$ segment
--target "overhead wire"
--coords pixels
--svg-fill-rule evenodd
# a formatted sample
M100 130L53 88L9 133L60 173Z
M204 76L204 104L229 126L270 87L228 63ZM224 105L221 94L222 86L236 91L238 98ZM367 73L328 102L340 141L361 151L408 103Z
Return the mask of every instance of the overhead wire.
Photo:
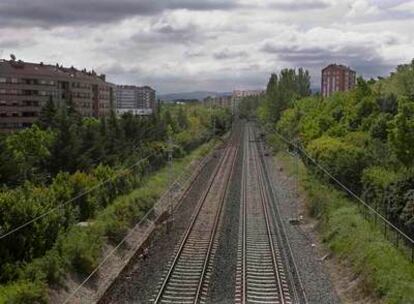
M283 141L289 145L294 147L301 152L313 163L323 172L330 178L334 181L344 190L355 199L381 219L385 223L396 231L407 240L414 246L414 240L411 238L392 223L376 210L372 207L345 185L334 176L325 168L321 165L311 156L309 154L305 149L298 145L290 141L283 136L279 133L277 131L273 130L278 137Z

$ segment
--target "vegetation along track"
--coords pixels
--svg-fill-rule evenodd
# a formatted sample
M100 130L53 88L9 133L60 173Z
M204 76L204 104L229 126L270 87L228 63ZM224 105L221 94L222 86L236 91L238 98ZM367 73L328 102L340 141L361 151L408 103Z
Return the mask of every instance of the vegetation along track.
M291 274L288 259L283 249L284 245L274 218L271 212L272 193L266 176L265 167L259 156L259 151L253 130L247 125L246 139L244 146L244 157L242 178L239 239L236 278L235 303L278 303L282 304L299 303L305 303L306 299L298 295L295 288L298 284L294 282L294 278Z
M238 135L233 135L229 142L217 168L208 183L207 188L201 197L198 203L194 214L189 226L185 232L183 237L175 252L166 272L160 283L157 294L150 302L157 303L203 303L206 299L211 269L211 261L217 246L217 233L223 207L226 198L227 190L233 171L238 150Z

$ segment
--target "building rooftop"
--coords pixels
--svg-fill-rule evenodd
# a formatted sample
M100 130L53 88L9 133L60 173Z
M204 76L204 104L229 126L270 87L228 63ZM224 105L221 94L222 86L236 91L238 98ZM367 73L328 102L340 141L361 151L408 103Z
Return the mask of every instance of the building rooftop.
M353 70L349 67L341 64L336 64L337 63L333 64L330 64L321 70L323 71L327 69L333 68L337 69L348 70L352 71Z
M64 77L70 78L74 78L86 80L100 81L105 82L105 74L98 75L95 71L87 71L86 69L80 70L73 67L68 68L58 64L55 65L45 64L43 62L37 63L26 62L19 60L8 60L0 59L0 73L11 74L17 73L21 75L34 76Z

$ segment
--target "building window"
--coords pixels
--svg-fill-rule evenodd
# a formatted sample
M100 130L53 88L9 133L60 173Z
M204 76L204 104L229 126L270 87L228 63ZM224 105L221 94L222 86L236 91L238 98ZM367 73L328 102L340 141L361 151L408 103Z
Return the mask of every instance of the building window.
M23 112L22 115L24 117L37 117L37 112Z
M0 83L6 83L7 82L7 78L1 77L0 78Z

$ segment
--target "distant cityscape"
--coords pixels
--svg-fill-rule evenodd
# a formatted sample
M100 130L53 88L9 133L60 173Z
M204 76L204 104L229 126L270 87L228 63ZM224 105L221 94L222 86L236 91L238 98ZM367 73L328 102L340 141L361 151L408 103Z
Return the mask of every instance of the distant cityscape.
M148 86L118 85L106 81L106 75L84 69L79 70L72 66L68 68L58 64L54 65L39 63L32 63L18 60L14 56L9 60L0 59L0 132L6 132L31 126L38 119L41 109L49 99L56 104L71 101L79 113L84 117L93 117L98 118L108 116L112 109L119 115L130 112L134 115L151 115L156 111L157 103L156 90ZM343 65L331 64L322 70L321 81L321 96L327 97L337 92L351 90L356 84L356 72ZM236 90L231 93L211 95L202 99L204 103L213 104L224 107L230 107L246 96L259 96L264 94L265 90ZM186 100L175 99L174 101L181 102L193 101L192 99ZM194 101L200 100L197 97Z

